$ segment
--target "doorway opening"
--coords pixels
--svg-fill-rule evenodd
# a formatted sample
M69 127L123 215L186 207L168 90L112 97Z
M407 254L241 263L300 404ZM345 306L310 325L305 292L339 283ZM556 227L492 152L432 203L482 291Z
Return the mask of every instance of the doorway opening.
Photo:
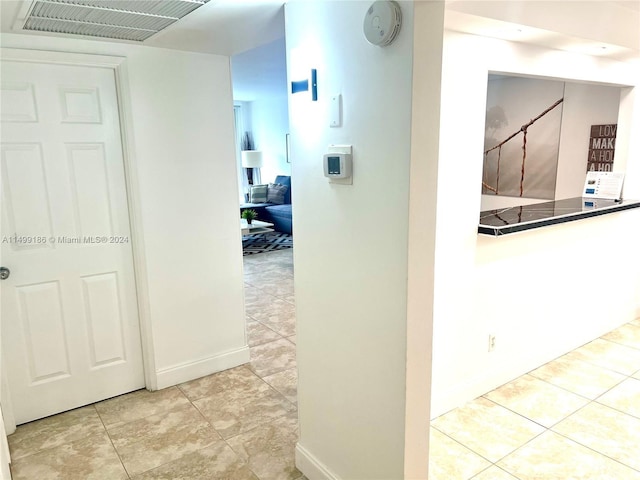
M293 256L292 182L289 143L288 92L287 86L285 37L236 55L231 58L236 137L239 203L242 230L246 324L248 343L251 350L251 370L292 402L297 403L297 372L295 360L296 331Z

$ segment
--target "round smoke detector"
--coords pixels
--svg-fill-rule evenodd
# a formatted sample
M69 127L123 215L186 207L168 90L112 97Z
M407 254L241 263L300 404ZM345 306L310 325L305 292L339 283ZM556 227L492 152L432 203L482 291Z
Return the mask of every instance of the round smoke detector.
M363 27L364 34L368 42L377 46L385 46L391 44L397 36L400 31L402 20L401 8L398 3L392 0L378 0L372 4L365 15Z

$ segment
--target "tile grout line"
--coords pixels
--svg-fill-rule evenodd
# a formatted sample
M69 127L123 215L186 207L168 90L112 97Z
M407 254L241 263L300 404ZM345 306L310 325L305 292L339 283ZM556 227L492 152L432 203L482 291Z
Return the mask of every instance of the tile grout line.
M84 436L73 439L59 445L55 445L32 452L28 454L17 457L15 455L11 450L11 435L7 436L12 463L50 450L79 441L97 434L99 433L89 433ZM88 404L76 408L31 421L17 426L15 434L19 428L32 423L39 422L48 418L52 418L70 412L86 408L93 407L106 432L106 428L99 414L95 408L95 404Z
M443 435L447 437L454 442L461 446L467 450L480 457L488 462L492 465L494 465L494 462L483 455L470 448L470 447L462 443L447 433L443 431L439 428L432 425L431 428L432 428L436 430ZM482 472L477 472L479 473L473 474L476 475ZM430 439L431 441L431 436Z
M593 399L546 381L537 377L533 377L546 383L587 400L587 403L565 416L560 420L559 420L549 427L543 425L535 420L525 416L498 402L486 397L490 392L481 396L482 397L515 413L543 427L544 428L551 429L560 423L593 403L607 407L632 417L640 419L639 417L601 403L596 400L612 390L616 388L628 380L634 377L627 376L627 377L601 393ZM516 381L517 379L512 380Z
M268 422L261 425L257 425L254 427L244 432L241 432L231 436L228 438L221 438L225 443L234 453L247 467L259 480L262 480L256 471L254 471L248 461L244 460L240 455L240 453L235 450L228 440L230 440L239 436L252 432L257 429L264 427L278 420L283 417L278 417L273 419Z
M434 426L430 427L438 430L442 434L446 436L453 441L478 456L489 462L491 465L473 475L473 476L468 479L471 480L478 475L484 471L494 466L503 470L511 475L515 477L519 480L517 476L508 470L503 467L499 466L498 463L521 448L528 444L535 439L546 432L548 429L544 426L545 430L541 432L501 457L497 460L493 461L473 449L469 446L462 443L445 432Z
M633 418L638 418L633 415L628 414L628 413L598 402L597 400L604 395L620 385L632 377L629 376L612 387L605 391L595 398L590 400L587 404L580 408L570 415L566 417L549 428L551 432L561 436L572 442L577 444L594 452L633 470L640 472L640 470L619 460L618 460L603 452L582 443L576 439L572 438L561 432L554 430L553 428L563 421L589 406L595 403L606 408L609 408L622 414L631 416Z
M284 339L287 339L288 336L287 336L283 335L268 325L259 320L255 321L259 323L264 327L268 328L275 333L280 337L279 339L269 341L259 344L253 346L252 348L256 346L263 345L267 343L270 343L279 340L280 338ZM295 333L291 335L288 335L292 336L297 334Z
M595 449L587 445L585 445L575 439L571 438L564 434L551 429L551 432L564 438L572 442L597 454L607 458L611 460L632 470L636 471L640 473L640 470L612 457L609 455Z
M115 453L119 460L128 479L132 479L131 475L125 465L118 450L113 442L113 440L100 413L97 408L95 402L92 406L96 412L102 424L108 439Z
M486 397L491 392L489 392L477 398L483 398L511 412L544 428L543 431L515 449L502 457L495 462L491 461L468 446L463 444L440 429L433 425L433 419L430 423L430 426L460 445L484 459L492 463L492 465L503 470L509 474L517 478L513 473L498 465L499 462L531 442L546 432L550 432L561 436L574 443L590 450L619 464L636 471L640 471L633 467L613 458L606 454L581 443L559 432L552 429L556 426L593 403L606 407L637 419L634 415L600 403L597 400L629 379L633 379L637 372L627 374L580 359L575 359L579 362L598 367L625 377L621 380L592 399L561 386L555 384L531 374L535 369L543 367L563 357L568 354L564 354L531 371L524 374L509 382L505 383L505 385L514 381L526 375L530 375L535 378L548 384L585 399L587 403L548 427L515 411L508 407ZM598 338L630 348L635 348L628 345L606 339L603 336ZM484 471L492 467L488 467L482 471L477 473L468 480L471 480ZM592 342L588 342L567 353L575 352L574 351ZM446 412L441 416L445 415L450 412ZM452 411L460 407L449 410Z
M196 398L198 399L191 400L185 392L182 392L185 397L204 419L214 430L220 437L221 440L226 441L237 436L254 430L255 429L273 422L274 421L281 418L287 414L283 415L270 420L262 425L258 425L244 432L240 432L227 438L223 437L221 433L215 428L204 414L193 402L200 400L207 397L207 396ZM269 389L274 391L286 401L295 407L295 411L297 412L297 407L294 403L289 401L284 395L272 386L261 377L255 372L248 367L245 368L258 379L264 383Z
M629 380L633 380L640 381L632 376L628 376L626 379L621 382L610 389L604 392L600 395L594 399L589 403L596 403L601 406L609 408L623 414L640 420L640 415L636 415L598 401L601 397L608 393L612 390L618 387L623 383Z
M633 346L628 344L622 343L620 341L604 339L614 343L615 343L618 345L625 346L625 347L633 349L637 351L640 351L640 347ZM636 328L640 328L640 327L636 327Z
M283 394L270 384L262 377L252 370L250 369L251 372L264 383L272 390L273 390L285 400L289 403L295 407L295 411L298 412L298 405L292 402ZM264 376L267 377L298 367L291 367L269 375ZM297 388L296 390L296 399L297 397Z
M287 370L287 369L267 375L263 377L256 372L249 365L249 370L253 375L259 379L285 401L292 406L297 418L298 412L298 405L292 402L281 392L266 381L265 378ZM286 416L287 414L286 414L271 420L265 424L259 425L245 432L239 433L224 440L236 455L240 455L233 448L228 441L235 437L269 425ZM255 345L253 346L264 345L277 341L281 339L285 340L297 348L295 344L289 340L286 336L282 335L268 325L257 319L252 316L249 316L256 322L277 334L281 338ZM258 289L264 296L269 296L293 306L295 309L295 304L279 296L268 293L257 287L253 287ZM252 469L250 464L247 461L247 466L252 473L258 478L260 478L257 472ZM303 473L298 479L304 477ZM291 279L293 280L293 275L291 275ZM290 367L294 369L298 367Z
M599 455L604 457L632 470L640 472L640 470L634 467L612 457L602 452L580 442L560 432L553 430L553 427L548 428L536 435L524 443L497 460L493 462L468 446L461 443L454 438L439 429L433 427L441 433L468 450L486 460L492 463L491 465L504 471L518 479L519 478L515 474L504 467L497 464L517 451L529 444L545 433L549 432L558 435L575 444L585 448ZM468 479L471 480L491 467L488 467L476 474ZM594 402L593 400L579 410ZM578 412L577 411L570 415L570 416Z
M640 333L640 326L633 323L636 319L635 320L628 322L621 325L615 329L605 334L599 338L630 348L635 350L640 351L640 345L636 346L623 343L617 340L609 339L603 337L610 334L622 328L627 326L631 326L633 330L638 329Z
M568 354L566 354L547 363L520 376L504 385L515 381L525 375L529 375L539 380L547 383L555 387L565 390L565 391L581 397L591 401L595 400L588 397L580 393L575 392L563 386L553 383L546 379L538 377L532 373L540 368L542 368ZM600 366L580 359L574 359L577 361L593 367L593 366L616 374L625 377L627 377L611 386L596 397L597 398L618 386L623 382L627 380L629 376L627 374L613 370L609 368ZM492 393L488 392L482 396Z
M493 463L493 464L479 472L475 474L471 477L465 480L473 480L477 478L478 478L478 476L487 471L493 467L497 468L501 470L516 480L521 480L521 479L511 472L510 472L504 468Z
M143 417L137 418L131 421L119 425L114 429L118 429L132 423L146 419L154 416L158 416L162 415L163 417L167 414L180 409L185 408L187 404L181 404L162 411L151 414ZM212 426L208 420L190 400L184 392L180 389L178 385L167 388L176 388L180 393L187 400L188 404L195 408L198 413L204 420L214 431L217 435L221 437L217 430ZM113 440L105 424L105 428L112 444L129 477L132 478L122 460L117 448L113 442ZM135 476L137 476L177 460L175 459L156 466L142 472L138 472ZM145 439L137 439L126 446L136 445ZM178 430L182 430L182 427L178 427Z
M232 448L221 434L211 423L201 410L197 407L185 392L177 385L176 385L182 394L193 408L197 411L200 416L215 433L219 437L217 440L225 443L244 464L255 474L250 468L247 462L239 456L237 452ZM169 464L182 459L186 455L197 453L210 447L210 444L192 452L189 452L176 459L174 459L139 473L136 475L141 475ZM200 397L198 400L205 397ZM167 411L172 411L172 409Z
M193 408L197 411L200 416L218 436L218 441L224 441L224 439L211 423L200 410L180 387L177 384L176 386L181 393L186 399ZM207 445L199 449L192 452L188 452L177 459L171 460L162 464L140 473L138 475L151 471L174 462L181 459L186 455L192 454L201 451L210 447L212 445Z
M485 399L493 403L499 407L504 408L509 411L515 414L524 419L536 424L544 429L544 430L537 434L536 434L531 438L507 453L497 460L492 463L499 468L501 468L496 464L516 451L528 444L541 435L547 432L550 429L536 421L531 419L500 404L490 399L486 398ZM479 453L472 450L477 454Z
M184 406L185 405L178 405L162 411L154 413L130 420L111 428L114 429L118 429L127 425L134 422L146 419L150 417L162 414L176 410ZM111 397L116 398L127 395L137 392L141 391L145 391L151 394L164 390L176 389L179 393L186 397L178 385L172 385L174 386L167 387L163 389L152 391L145 388L140 389L135 391L120 395L117 397ZM109 434L109 428L105 426L105 428ZM96 403L102 403L101 401Z
M241 457L239 451L238 453L228 441L232 439L269 425L286 416L288 412L278 417L272 419L265 423L256 426L246 431L237 433L226 438L222 437L219 432L215 431L221 436L221 439L227 444L240 460L242 460L250 471L260 480L260 477L257 472L252 469L250 464ZM251 373L279 395L287 402L294 406L296 414L298 410L296 405L291 402L280 392L267 382L255 372L249 368L248 369Z
M636 349L625 344L618 343L604 338L605 337L600 337L588 343L568 352L557 359L565 357L590 344L597 340L602 340L618 347L622 347L630 350L634 353L640 353L640 349ZM628 373L615 369L611 367L598 364L593 361L588 359L584 360L580 358L574 358L574 360L578 361L603 369L622 375L629 375ZM609 357L608 353L601 356L604 357ZM635 372L630 373L633 375ZM531 371L535 371L535 369Z
M279 333L272 328L265 324L259 321L254 319L253 321L263 326L280 337L285 339L288 338L284 336ZM253 345L249 345L250 348L252 348L259 345L264 345L264 344L272 342L276 340L271 340ZM247 333L248 335L248 330Z

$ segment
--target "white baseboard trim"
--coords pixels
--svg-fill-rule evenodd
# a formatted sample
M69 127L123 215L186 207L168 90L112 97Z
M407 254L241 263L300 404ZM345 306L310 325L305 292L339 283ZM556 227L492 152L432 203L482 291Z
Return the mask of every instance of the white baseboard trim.
M11 461L10 453L4 424L2 416L0 410L0 480L8 480L12 479L9 465Z
M333 473L313 455L298 442L296 445L295 454L295 462L296 466L305 476L311 480L340 480L338 476Z
M157 371L157 388L162 389L231 368L250 362L250 355L249 346L238 349L203 359L185 363L161 369Z

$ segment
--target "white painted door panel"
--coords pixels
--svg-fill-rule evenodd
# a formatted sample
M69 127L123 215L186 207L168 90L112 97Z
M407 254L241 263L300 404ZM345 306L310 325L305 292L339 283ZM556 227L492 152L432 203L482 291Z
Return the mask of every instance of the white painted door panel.
M127 202L114 73L110 69L2 61L2 144L1 148L2 208L1 248L3 265L11 269L11 276L2 282L1 296L2 350L15 417L18 424L140 388L144 385Z
M3 418L1 404L0 407L0 480L11 480L11 475L9 466L10 462L10 453L8 445L5 427Z

